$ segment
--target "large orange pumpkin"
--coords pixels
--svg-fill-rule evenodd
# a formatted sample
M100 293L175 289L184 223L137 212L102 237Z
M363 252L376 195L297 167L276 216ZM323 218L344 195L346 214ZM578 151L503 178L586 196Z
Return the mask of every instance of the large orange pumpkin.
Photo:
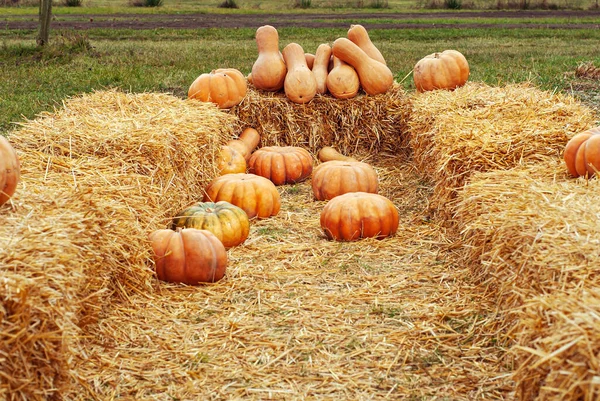
M228 109L240 103L246 95L247 91L247 86L246 79L240 71L232 68L215 69L209 73L200 74L191 85L188 91L188 98L196 99L202 101L215 103L220 109Z
M335 197L328 202L322 211L320 217L320 224L326 235L330 239L342 241L351 241L361 238L373 237L379 239L393 235L397 230L399 223L399 215L395 206L389 199L377 194L361 192L352 192Z
M427 56L418 61L413 70L413 78L417 91L421 92L439 89L443 89L452 90L463 85L467 82L469 75L469 65L465 57L459 52L455 50L446 50L440 53L434 53Z
M208 185L203 201L213 201L211 202L226 201L239 207L245 211L249 218L257 217L260 218L266 218L278 214L281 204L279 192L273 183L266 178L253 174L248 174L241 173L237 174L228 174L216 178Z
M225 247L217 237L209 231L192 228L174 230L165 229L154 231L149 236L153 251L156 271L157 276L160 280L191 285L196 285L200 283L215 282L221 279L225 274L227 263L227 253Z
M575 135L570 139L565 148L564 155L564 159L567 166L568 170L573 177L585 176L592 177L598 171L600 171L600 127L595 127Z
M378 193L378 177L376 171L367 163L355 161L328 161L321 164L314 169L312 177L312 188L316 200L328 200L349 192L357 192Z
M236 246L244 242L248 238L250 224L247 214L240 208L228 202L222 201L217 202L201 202L191 206L178 213L173 219L172 228L195 228L210 231L221 241L226 248Z
M311 175L313 168L313 159L310 153L303 148L291 146L271 146L261 148L255 151L250 158L248 165L250 172L266 178L270 180L276 185L290 184L299 182L305 179Z
M6 203L15 192L20 178L20 163L17 155L14 149L7 139L4 136L0 135L0 205Z

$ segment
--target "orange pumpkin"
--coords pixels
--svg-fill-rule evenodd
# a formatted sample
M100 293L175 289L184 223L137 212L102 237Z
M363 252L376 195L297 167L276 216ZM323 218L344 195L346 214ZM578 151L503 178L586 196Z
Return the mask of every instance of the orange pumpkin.
M192 227L175 231L167 229L158 230L151 233L149 237L152 246L157 278L164 281L194 285L215 282L221 279L225 274L227 263L227 253L225 247L215 235L207 230L199 230Z
M299 182L305 179L311 175L313 168L313 159L310 153L303 148L290 146L273 146L260 148L253 153L248 163L250 172L266 178L270 180L276 185L290 184Z
M399 215L395 206L389 199L377 194L358 192L352 192L335 197L328 202L322 211L320 217L320 224L326 235L330 239L341 241L352 241L361 238L367 238L371 237L381 239L395 234L399 224Z
M446 50L440 53L434 53L429 55L418 61L414 68L413 77L417 91L421 92L439 89L443 89L452 90L463 85L467 82L469 74L469 66L465 57L459 52L455 50Z
M217 161L217 167L221 175L225 174L240 173L245 173L246 171L247 165L245 157L239 152L230 146L222 146Z
M248 237L250 224L247 214L240 208L228 202L222 201L217 202L204 202L198 203L185 209L179 213L173 219L172 228L193 228L207 230L213 233L223 244L227 248L239 245L245 241Z
M312 179L312 188L315 199L320 200L328 200L349 192L357 192L378 193L378 177L376 171L367 163L355 161L329 161L319 165L314 169Z
M19 181L20 181L20 162L14 149L8 140L4 136L0 135L0 205L6 203L15 192Z
M215 178L208 186L205 193L203 202L211 201L213 202L226 201L239 207L245 211L249 218L266 218L272 216L277 215L281 207L280 195L275 186L271 181L266 178L253 174L247 174L241 173L237 174L228 174Z
M574 177L584 176L591 177L598 171L600 171L600 127L595 127L575 135L570 139L565 148L564 155L564 159L570 174Z
M247 91L247 86L246 79L240 71L230 68L217 69L207 73L201 74L191 85L188 91L188 98L195 99L205 102L210 102L215 103L220 109L228 109L240 103L246 95Z

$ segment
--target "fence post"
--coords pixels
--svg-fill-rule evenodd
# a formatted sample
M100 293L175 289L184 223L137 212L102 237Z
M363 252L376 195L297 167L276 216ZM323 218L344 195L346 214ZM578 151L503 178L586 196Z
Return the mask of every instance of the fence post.
M37 42L38 46L43 46L47 44L49 40L49 34L51 17L52 5L52 0L40 0L40 6L39 15L40 27L39 34L37 38Z

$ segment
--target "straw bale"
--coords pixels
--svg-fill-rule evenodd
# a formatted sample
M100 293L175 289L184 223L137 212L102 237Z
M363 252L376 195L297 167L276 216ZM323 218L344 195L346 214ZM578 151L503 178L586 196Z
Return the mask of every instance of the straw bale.
M593 79L597 80L600 79L600 68L595 66L593 62L588 62L582 63L578 65L575 71L575 76L581 78Z
M306 104L297 104L288 100L282 92L268 92L257 90L250 85L247 95L241 104L232 108L232 112L238 116L241 124L254 127L261 135L261 146L301 146L315 154L324 146L332 146L345 154L360 155L376 153L383 151L394 154L409 148L405 139L406 123L409 117L411 105L410 98L399 84L395 84L387 93L371 96L361 93L352 99L340 100L328 95L318 95Z
M414 95L413 110L408 124L414 160L424 174L435 185L432 206L437 214L447 221L451 221L457 193L473 173L478 171L505 170L524 164L537 163L545 157L560 157L569 138L576 133L592 127L597 117L593 111L570 96L540 90L529 84L512 84L501 87L494 87L479 83L471 82L453 91L433 91Z
M490 296L497 300L498 324L503 326L505 343L514 343L513 353L518 367L514 376L523 400L553 399L570 400L597 400L599 368L597 359L600 335L597 311L600 300L596 291L600 286L600 205L598 198L600 183L596 178L590 180L570 178L561 159L550 158L536 165L474 174L459 196L459 201L455 216L460 225L468 255L467 259L475 278Z
M104 308L110 308L133 293L151 291L153 280L147 236L151 230L166 227L166 220L181 207L201 197L202 189L214 175L214 158L219 146L232 136L232 117L213 106L198 102L186 101L164 94L130 94L109 90L71 98L59 109L24 123L9 139L17 151L22 164L22 181L13 199L0 208L0 366L0 393L8 399L46 399L59 396L73 384L72 371L74 356L83 353L87 325L95 324Z

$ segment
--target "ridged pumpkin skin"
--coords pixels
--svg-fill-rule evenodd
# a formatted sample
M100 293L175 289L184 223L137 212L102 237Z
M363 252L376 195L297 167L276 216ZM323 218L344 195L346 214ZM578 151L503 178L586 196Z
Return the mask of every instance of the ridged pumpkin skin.
M209 231L192 228L188 228L176 231L165 229L152 232L149 237L153 250L157 278L163 281L196 285L200 283L210 283L218 281L224 276L227 265L227 253L225 247L217 237Z
M246 171L247 165L245 157L239 152L232 147L228 146L222 146L218 156L217 163L217 168L220 174L245 173Z
M309 69L305 59L304 51L300 45L296 43L290 43L283 49L282 54L287 68L287 72L284 83L284 91L287 98L292 102L302 104L306 103L313 99L317 92L317 81L311 69Z
M252 155L248 163L249 171L254 174L267 178L276 185L280 185L296 183L302 181L310 176L313 170L313 159L310 153L306 150L300 147L286 146L283 147L277 146L259 148Z
M382 54L378 48L373 44L370 38L366 29L361 25L357 24L351 26L347 33L347 38L357 45L370 57L384 64L387 64Z
M192 83L188 91L188 98L195 99L205 102L210 102L215 103L220 109L228 109L240 103L246 95L247 91L247 86L246 79L241 72L235 69L228 68L224 69L217 69L210 72L202 74Z
M10 143L4 136L0 135L0 205L2 205L8 201L15 192L20 179L20 162L15 150Z
M352 241L361 238L373 238L381 239L393 235L397 231L399 223L399 215L395 206L389 199L377 194L358 192L352 192L335 197L328 202L322 211L320 217L320 225L329 239L340 241Z
M258 49L258 57L252 67L251 76L251 82L256 88L268 91L277 91L283 88L285 78L287 72L287 68L279 50L279 39L277 30L272 26L266 25L258 28L255 37Z
M255 217L264 218L277 215L281 207L280 195L275 185L269 179L253 174L241 174L228 174L215 178L207 187L203 200L205 202L210 201L214 202L225 201L237 206L244 210L250 219Z
M247 238L249 234L250 223L247 214L240 208L228 202L222 201L217 202L201 202L187 208L180 212L173 218L172 229L181 228L193 228L210 231L221 241L226 248L236 246L244 242Z
M596 127L575 135L570 139L565 148L563 156L569 172L574 177L584 176L591 177L598 171L600 171L600 127Z
M393 86L393 74L389 68L384 64L368 56L358 45L346 38L339 38L334 41L332 48L333 55L350 65L355 69L359 77L360 83L364 91L370 95L375 95L384 93Z
M357 73L353 67L334 56L333 59L333 66L327 77L326 84L331 95L338 99L349 99L356 96L360 88L360 81Z
M427 56L418 61L414 68L413 74L413 78L417 91L421 92L441 89L452 90L463 85L467 82L469 75L469 66L465 57L459 52L455 50L446 50L440 53L434 53Z
M320 200L329 200L341 195L351 192L378 193L378 177L376 171L367 163L355 161L329 161L319 165L314 169L312 177L312 188L315 199Z
M327 44L320 44L317 49L314 59L311 69L315 77L317 84L317 93L321 94L325 94L327 91L327 78L329 73L328 69L331 56L331 47Z

